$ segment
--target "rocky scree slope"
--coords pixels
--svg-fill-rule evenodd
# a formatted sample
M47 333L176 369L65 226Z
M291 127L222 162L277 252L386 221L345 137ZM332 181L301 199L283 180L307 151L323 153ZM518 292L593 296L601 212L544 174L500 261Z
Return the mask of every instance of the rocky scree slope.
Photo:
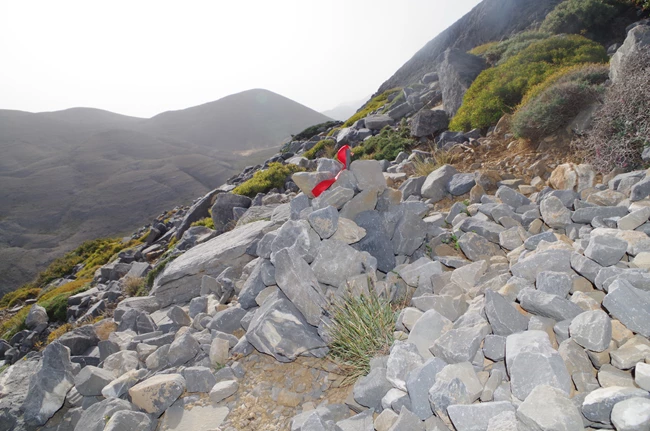
M32 305L23 330L0 345L2 360L11 365L0 377L0 425L8 429L121 429L137 424L142 429L430 430L577 430L590 429L641 430L650 427L650 179L647 171L617 172L600 177L589 164L556 164L538 152L535 162L517 159L517 175L484 168L477 160L476 172L461 172L450 165L441 165L426 175L416 176L418 163L433 163L430 152L399 152L393 161L355 160L331 188L316 199L310 192L319 181L335 177L342 167L332 159L302 157L327 138L326 131L306 141L289 143L286 151L248 169L151 230L145 244L123 253L96 273L93 289L69 298L70 321L78 325L40 351L30 351L41 335L51 330L45 309ZM347 298L373 294L406 306L396 314L391 350L370 360L368 372L351 386L343 387L345 370L328 361L333 305ZM282 186L247 199L231 191L278 165L304 167ZM470 158L475 148L507 136L502 124L482 138L479 133L440 135L438 142ZM372 114L334 136L363 148L366 137L395 122L390 116ZM153 286L147 296L123 298L129 277L143 275L153 269ZM99 316L101 305L114 312L99 322L85 325L83 315ZM215 229L190 224L209 216ZM419 127L412 117L411 134Z

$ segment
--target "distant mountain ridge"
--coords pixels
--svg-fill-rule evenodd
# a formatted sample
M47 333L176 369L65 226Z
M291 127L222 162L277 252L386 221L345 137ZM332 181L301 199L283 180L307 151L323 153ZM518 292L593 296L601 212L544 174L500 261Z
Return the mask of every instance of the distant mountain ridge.
M27 281L50 260L88 239L128 232L148 221L157 214L179 203L189 204L195 198L218 186L245 166L262 161L293 134L330 118L298 103L269 91L256 89L228 96L219 100L183 110L165 112L149 119L126 116L94 108L73 108L60 111L34 113L0 109L0 257L0 295ZM246 159L236 153L243 150L261 150Z
M323 111L321 113L335 120L345 121L353 115L355 114L358 109L362 106L370 99L370 95L359 100L348 102L344 102L329 110Z

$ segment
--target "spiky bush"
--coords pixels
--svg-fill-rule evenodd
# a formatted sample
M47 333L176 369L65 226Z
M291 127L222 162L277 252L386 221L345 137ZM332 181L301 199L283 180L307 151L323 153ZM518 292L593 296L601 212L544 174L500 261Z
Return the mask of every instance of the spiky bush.
M404 128L397 130L387 125L379 134L364 141L352 150L354 155L355 159L362 158L380 160L394 160L400 152L408 149L416 143L410 136L410 129Z
M559 35L533 43L518 54L496 67L484 70L473 83L465 95L462 106L450 123L450 130L460 131L488 127L495 124L502 115L513 112L529 89L542 82L561 68L583 63L605 63L608 59L605 49L600 45L581 36L575 35Z
M557 5L554 10L547 15L541 26L541 30L556 34L565 33L570 33L577 34L583 32L593 31L604 26L619 14L617 6L620 6L620 2L611 0L567 0Z
M604 91L604 83L608 78L609 69L607 65L587 64L562 69L529 91L512 118L512 130L516 136L535 140L550 135L568 124L579 112L590 104L595 102Z
M372 358L378 355L387 354L393 342L393 334L395 323L394 313L388 300L373 293L356 297L350 296L333 305L331 323L328 328L329 334L332 340L329 346L330 352L334 359L347 369L349 378L352 379L368 373L370 369L369 363Z
M625 63L621 74L624 79L620 79L606 91L602 108L594 115L592 131L584 137L574 141L574 147L579 151L584 152L586 159L599 171L605 173L616 167L631 169L641 165L642 161L640 156L643 148L650 145L650 82L648 78L650 74L650 49L646 48Z
M295 165L288 164L284 165L280 163L271 163L267 169L255 172L252 178L233 189L232 193L246 196L253 198L259 193L266 193L274 188L283 188L288 177L295 172L303 171L303 169Z

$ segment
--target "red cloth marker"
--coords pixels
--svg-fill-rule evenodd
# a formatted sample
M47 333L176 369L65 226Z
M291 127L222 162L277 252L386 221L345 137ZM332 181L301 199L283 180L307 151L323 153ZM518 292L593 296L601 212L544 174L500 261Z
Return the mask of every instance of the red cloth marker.
M339 149L337 153L337 159L343 166L342 170L337 174L335 178L322 181L313 188L312 193L315 197L317 197L329 188L336 181L343 170L347 169L350 163L350 145L345 145Z

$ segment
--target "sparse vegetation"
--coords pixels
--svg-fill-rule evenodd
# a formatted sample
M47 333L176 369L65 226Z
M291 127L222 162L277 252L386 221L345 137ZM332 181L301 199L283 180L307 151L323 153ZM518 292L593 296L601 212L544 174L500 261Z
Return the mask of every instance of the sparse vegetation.
M333 158L335 154L335 149L336 143L332 140L328 139L319 141L316 145L309 150L305 151L301 156L311 160L321 157Z
M255 172L252 178L236 187L231 193L247 196L253 198L259 193L265 193L274 188L283 188L288 177L295 172L303 171L304 169L297 166L288 164L284 165L280 163L271 163L267 169Z
M147 293L147 288L144 277L126 277L124 280L124 291L127 295L132 297L135 296L145 296Z
M461 107L451 122L450 130L461 131L486 127L496 124L503 114L512 112L529 90L546 79L561 68L583 63L605 63L608 58L604 48L600 45L581 36L575 35L559 35L533 43L518 54L498 66L483 71L474 82L466 93Z
M152 287L156 277L164 270L167 264L173 260L177 256L170 256L159 261L153 269L146 274L145 281L146 287L148 288Z
M348 371L348 379L352 381L358 377L369 372L369 362L376 355L387 354L393 342L393 332L395 324L394 313L388 300L373 293L369 295L362 295L358 297L349 296L332 306L332 322L329 327L330 335L333 340L329 346L332 357Z
M91 279L77 279L49 291L45 293L39 298L37 302L46 309L50 321L67 322L67 302L69 297L76 294L84 291L88 289Z
M367 102L363 109L356 113L346 121L343 125L343 127L349 127L354 124L358 120L364 118L372 112L377 110L383 106L388 102L388 97L392 94L402 90L400 87L396 88L390 89L379 95L373 98Z
M608 79L609 67L605 65L595 64L586 64L562 69L540 84L530 90L513 116L512 121L512 130L516 136L535 140L550 135L566 125L583 109L597 100L604 90L604 83Z
M201 226L206 227L210 229L215 229L214 222L211 217L206 217L204 218L199 220L191 224L192 227L197 226ZM167 249L171 249L172 246L170 241L170 245Z
M320 133L324 132L329 129L336 126L340 125L341 121L330 121L321 123L307 128L298 134L293 136L293 140L299 141L308 140Z
M410 136L410 129L404 128L397 130L387 126L379 134L364 141L352 150L355 158L363 158L379 160L394 160L401 151L405 151L413 146L415 142Z
M49 344L61 337L64 334L68 332L73 329L73 325L68 323L65 323L60 326L49 333L47 340L47 344Z
M633 169L642 164L641 153L645 147L650 146L650 82L648 78L650 74L650 49L647 48L623 65L623 73L624 79L620 79L608 89L605 94L602 108L593 117L593 129L584 137L574 142L575 149L584 154L588 162L592 164L596 169L603 173L609 172L613 167L622 167L626 169Z
M441 149L436 149L431 152L431 157L425 160L416 157L413 161L416 174L416 176L426 176L435 170L447 164L453 164L456 160L455 155L448 151Z

